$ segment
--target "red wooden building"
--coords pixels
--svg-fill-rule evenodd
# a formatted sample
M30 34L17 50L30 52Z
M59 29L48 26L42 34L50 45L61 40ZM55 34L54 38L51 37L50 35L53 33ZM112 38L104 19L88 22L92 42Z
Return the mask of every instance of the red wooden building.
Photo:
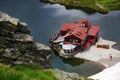
M78 20L73 23L69 23L67 22L63 23L60 29L60 31L57 35L56 33L55 35L51 40L52 43L55 44L59 44L57 45L61 46L61 49L64 50L65 53L70 53L76 50L84 49L95 43L97 41L99 34L98 36L99 30L99 26L95 26L90 24L88 21L89 20L83 19L79 19L81 20Z

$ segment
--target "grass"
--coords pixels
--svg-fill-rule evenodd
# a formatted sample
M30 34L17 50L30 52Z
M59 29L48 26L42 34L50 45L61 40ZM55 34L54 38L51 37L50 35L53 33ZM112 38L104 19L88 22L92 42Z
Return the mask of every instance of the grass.
M17 65L10 67L7 65L0 64L0 80L57 80L57 79L53 73L52 70L49 69L41 70L42 69L37 66L29 65L25 65L23 64ZM84 80L82 79L87 80L92 80L94 79L85 78L81 76L80 79L80 80Z
M36 66L26 65L20 64L22 65L16 65L11 67L1 64L0 65L0 80L58 80L56 78L50 69L45 70L41 70L40 68Z
M108 12L112 10L116 10L120 9L120 0L41 0L39 1L54 3L59 3L65 5L66 7L70 7L70 5L72 9L72 7L75 8L82 9L86 9L100 12L104 13Z

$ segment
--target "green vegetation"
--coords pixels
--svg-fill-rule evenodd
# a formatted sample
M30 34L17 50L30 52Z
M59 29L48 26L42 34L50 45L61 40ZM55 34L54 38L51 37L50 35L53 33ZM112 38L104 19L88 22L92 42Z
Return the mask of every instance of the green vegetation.
M97 11L102 13L106 13L112 10L116 10L120 9L120 0L39 0L43 2L54 3L59 3L66 6L66 8L74 8L81 9L85 11L88 11L86 10L91 11Z
M120 0L96 0L98 4L104 5L102 6L106 9L105 10L109 11L112 10L119 10L120 8Z
M39 67L30 65L26 65L20 64L22 65L16 65L11 67L4 65L0 64L0 80L57 80L56 77L55 77L50 69L43 70L42 71Z

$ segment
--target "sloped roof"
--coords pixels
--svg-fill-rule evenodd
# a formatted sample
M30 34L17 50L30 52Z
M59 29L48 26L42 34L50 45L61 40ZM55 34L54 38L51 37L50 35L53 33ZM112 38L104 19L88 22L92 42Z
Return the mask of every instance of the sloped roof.
M89 29L88 35L92 36L96 36L96 35L100 28L99 26L91 26L90 31Z
M61 27L60 30L61 31L67 31L74 30L77 26L78 28L78 24L72 23L64 22Z
M83 18L84 19L76 20L75 23L84 23L89 21L87 20Z
M85 28L78 28L73 31L69 31L64 37L64 38L72 35L82 40L84 40L86 37L87 36Z
M86 38L87 34L86 33L86 29L84 28L78 28L72 32L73 35L82 40L84 40Z
M97 36L96 35L99 30L99 27L97 26L93 26L88 22L89 21L85 19L82 19L75 21L75 23L69 23L67 22L63 23L60 30L63 31L68 31L67 35L66 33L64 37L64 38L72 35L82 40L84 40L85 39L87 35L93 36ZM86 26L87 24L87 28ZM85 25L84 26L84 24L85 24Z

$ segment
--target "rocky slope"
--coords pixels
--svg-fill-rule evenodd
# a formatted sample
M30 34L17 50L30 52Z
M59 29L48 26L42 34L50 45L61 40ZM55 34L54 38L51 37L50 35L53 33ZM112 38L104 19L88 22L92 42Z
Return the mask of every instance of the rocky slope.
M28 29L27 24L19 21L19 19L13 18L6 14L7 13L0 12L0 63L11 64L22 64L20 63L29 64L39 65L43 68L48 68L52 67L50 65L52 58L52 56L51 49L43 44L38 43L34 43L33 41L33 37L30 35L30 31Z

